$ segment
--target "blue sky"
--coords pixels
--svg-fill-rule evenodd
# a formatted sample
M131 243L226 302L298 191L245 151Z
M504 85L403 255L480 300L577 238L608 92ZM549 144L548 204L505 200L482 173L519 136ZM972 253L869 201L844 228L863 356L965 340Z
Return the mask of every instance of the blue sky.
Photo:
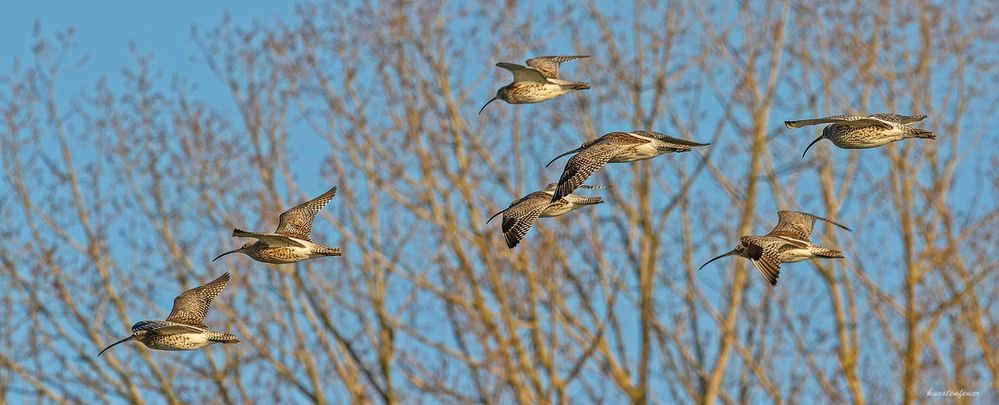
M230 0L202 2L179 1L143 2L98 0L94 1L58 1L46 0L37 2L8 2L0 13L0 37L9 39L0 42L0 72L8 72L17 57L22 63L30 63L33 35L36 24L40 24L43 37L48 38L71 27L75 29L76 46L73 57L86 57L86 61L78 70L65 73L60 77L58 93L65 101L84 91L92 91L98 80L107 79L113 88L122 81L122 69L135 67L136 55L152 55L152 68L168 78L178 76L198 87L191 95L232 116L236 114L231 94L225 86L201 60L202 53L192 35L192 27L197 27L202 33L215 27L228 15L234 26L246 26L255 21L270 26L281 20L294 18L296 1L240 1ZM309 190L323 191L329 186L313 174L318 172L325 149L297 148L292 151L296 164L292 169L303 175L301 184ZM170 80L161 80L159 85L167 85ZM306 139L312 134L302 133ZM136 53L130 49L134 43Z
M116 76L120 69L133 61L128 42L134 41L142 52L155 51L156 67L167 73L179 73L199 83L214 84L209 71L203 66L191 61L190 57L197 55L198 49L191 39L191 24L204 28L211 27L220 22L226 10L239 10L229 14L235 23L242 24L257 20L290 17L294 11L294 3L279 1L243 1L227 0L204 2L178 1L149 2L141 1L58 1L44 0L28 2L12 1L6 3L0 16L0 34L5 40L0 42L0 59L8 69L12 56L26 57L30 54L33 26L41 19L43 31L47 33L76 26L79 48L90 56L90 60L77 76L66 78L67 87L76 87L92 81L101 75Z

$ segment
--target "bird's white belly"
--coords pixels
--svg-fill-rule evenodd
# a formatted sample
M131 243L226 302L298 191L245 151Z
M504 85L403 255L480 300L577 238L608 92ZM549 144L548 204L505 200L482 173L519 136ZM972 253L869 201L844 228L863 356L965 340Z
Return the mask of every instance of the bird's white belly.
M207 334L203 333L199 333L195 334L184 334L183 336L187 339L189 343L193 345L197 345L200 347L208 344Z
M513 104L522 104L539 103L546 100L550 100L569 92L570 90L554 83L537 84L533 83L532 84L514 89L508 94L506 102Z
M183 333L157 337L148 342L145 342L148 347L159 350L188 350L197 349L206 346L210 343L206 333Z
M610 163L622 163L650 159L660 155L660 150L652 143L646 143L626 149L620 152L614 157L609 160Z
M562 215L582 207L586 204L578 204L570 202L571 203L561 203L553 204L547 207L540 215L542 217L553 217Z
M786 263L797 262L807 260L813 258L814 256L809 249L801 248L794 248L783 251L779 257L780 262Z
M548 83L535 89L532 91L524 93L521 100L518 100L522 103L533 103L545 101L565 94L570 91L557 84Z
M860 142L859 148L872 148L881 146L904 139L901 135L894 135L886 136L888 135L878 138L867 139Z
M305 246L301 247L292 245L286 247L295 255L301 257L309 257L313 251L313 247L316 246L313 242L296 238L290 238L298 243Z
M570 204L561 204L557 205L554 205L547 208L539 215L542 217L553 217L562 215L570 212L574 207Z

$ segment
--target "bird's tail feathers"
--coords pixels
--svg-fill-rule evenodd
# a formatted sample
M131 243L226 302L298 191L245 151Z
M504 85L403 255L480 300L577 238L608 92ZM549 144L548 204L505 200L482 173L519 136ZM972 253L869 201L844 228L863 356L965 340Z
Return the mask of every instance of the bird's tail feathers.
M931 131L919 128L910 128L908 131L909 135L914 138L931 139L936 139L935 134Z
M572 199L571 202L578 205L592 205L599 204L604 202L602 198L598 196L599 197L577 197ZM571 194L565 197L575 196Z
M314 248L316 253L321 254L327 256L341 256L342 254L341 249L337 248L332 248L324 246L317 246Z
M209 335L208 340L214 342L229 344L239 343L239 341L235 335L230 333L216 332L210 332Z
M811 249L811 250L814 255L819 257L828 258L843 258L845 257L841 251L833 249L819 247L815 247Z

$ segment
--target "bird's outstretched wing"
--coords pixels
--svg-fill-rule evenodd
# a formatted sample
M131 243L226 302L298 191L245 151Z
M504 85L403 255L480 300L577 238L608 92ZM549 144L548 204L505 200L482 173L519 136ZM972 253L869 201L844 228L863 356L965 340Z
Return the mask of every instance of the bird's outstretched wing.
M583 184L588 177L607 163L624 148L648 142L631 135L620 133L611 133L600 138L595 142L586 146L567 161L554 194L550 201L554 202L571 193L578 187Z
M700 143L683 139L672 137L658 132L641 130L633 130L632 133L651 138L667 143L670 150L674 152L684 152L692 150L693 147L698 147L711 145L708 143Z
M541 213L551 204L549 194L544 192L534 192L515 202L503 212L502 230L508 248L514 248L525 236L540 216Z
M511 63L501 62L496 64L497 67L503 68L509 71L513 74L515 82L533 82L545 84L549 82L542 72L533 68Z
M306 240L310 240L310 236L313 223L318 212L324 208L334 197L337 191L337 187L333 187L328 191L313 199L299 205L286 211L280 215L278 227L274 233Z
M238 229L234 229L232 236L237 237L246 237L258 239L263 242L269 247L295 247L304 248L306 246L288 236L274 233L261 233L249 232Z
M828 124L838 124L853 127L862 127L873 126L889 130L892 126L884 120L874 117L838 115L821 118L785 121L785 125L789 128L793 129L811 125Z
M213 300L225 287L230 278L230 274L227 272L211 282L184 292L175 298L172 310L166 321L174 322L204 328L205 326L203 322Z
M134 332L142 330L160 335L169 335L187 333L198 333L203 331L193 325L182 324L172 321L141 321L132 326L132 331Z
M871 116L885 121L898 123L904 125L909 125L914 123L919 122L927 118L927 115L921 114L914 115L910 116L892 113L886 114L875 114Z
M746 254L760 273L772 286L776 285L780 269L780 262L779 258L780 252L785 243L779 239L766 237L756 237L748 236L741 239L746 248Z
M536 69L542 73L547 78L556 79L560 79L560 74L559 69L561 63L582 58L588 58L588 55L576 55L572 56L544 56L532 58L526 61L527 65Z
M850 232L850 229L843 225L826 218L803 212L784 210L778 212L779 219L778 223L768 236L780 236L787 237L807 243L813 230L816 219L836 225Z

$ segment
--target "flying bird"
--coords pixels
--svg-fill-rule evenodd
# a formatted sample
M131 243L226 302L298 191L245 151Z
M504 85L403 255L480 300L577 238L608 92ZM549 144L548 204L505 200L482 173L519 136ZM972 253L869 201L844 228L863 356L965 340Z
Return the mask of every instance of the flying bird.
M212 301L223 290L230 278L230 274L226 273L209 283L184 292L175 298L172 310L168 317L163 321L142 321L135 323L132 327L132 335L118 341L101 350L98 357L113 346L135 339L151 349L176 351L181 350L192 350L216 343L234 344L239 342L234 334L212 331L207 328L203 322Z
M874 114L869 116L852 116L842 115L811 119L789 121L785 121L786 127L793 129L811 125L830 124L824 127L822 134L808 145L802 155L803 158L810 147L822 139L828 139L836 146L846 149L860 149L871 148L908 138L935 139L935 134L929 130L913 127L914 124L925 119L927 115L920 115L908 116L896 114Z
M247 242L237 249L220 254L213 261L232 253L243 253L257 261L275 264L287 264L322 256L340 256L342 251L338 248L332 248L315 243L310 238L312 227L317 213L334 198L338 187L334 187L321 195L286 211L279 216L279 224L274 233L257 233L234 229L232 236L253 238L258 239L254 242Z
M584 143L580 147L561 154L548 163L546 168L563 156L576 153L566 164L551 201L555 201L572 192L597 170L608 163L622 163L650 159L668 153L686 152L698 147L710 145L671 137L657 132L635 130L630 132L612 132Z
M568 81L561 78L559 70L561 63L582 58L589 58L588 54L574 56L545 56L532 58L526 61L527 66L512 63L500 62L496 66L510 71L514 75L513 82L497 90L496 95L480 109L479 114L492 102L498 99L505 101L510 104L536 103L554 98L575 90L590 89L589 83Z
M734 255L749 258L762 275L771 285L775 286L778 278L780 264L795 262L816 258L844 258L842 251L816 246L809 241L816 220L828 222L848 231L852 231L845 226L825 218L802 212L782 210L778 212L779 220L775 228L768 234L761 236L744 236L740 238L740 243L731 251L716 257L710 260L700 267L701 270L710 263L723 257Z
M502 213L502 230L508 248L513 249L523 238L539 217L553 217L562 215L585 206L603 203L602 197L584 197L574 194L569 194L553 202L551 198L557 185L552 183L542 190L527 195L522 198L512 202L508 208L498 212L488 219L487 223ZM588 189L601 189L606 187L584 185L579 188Z

